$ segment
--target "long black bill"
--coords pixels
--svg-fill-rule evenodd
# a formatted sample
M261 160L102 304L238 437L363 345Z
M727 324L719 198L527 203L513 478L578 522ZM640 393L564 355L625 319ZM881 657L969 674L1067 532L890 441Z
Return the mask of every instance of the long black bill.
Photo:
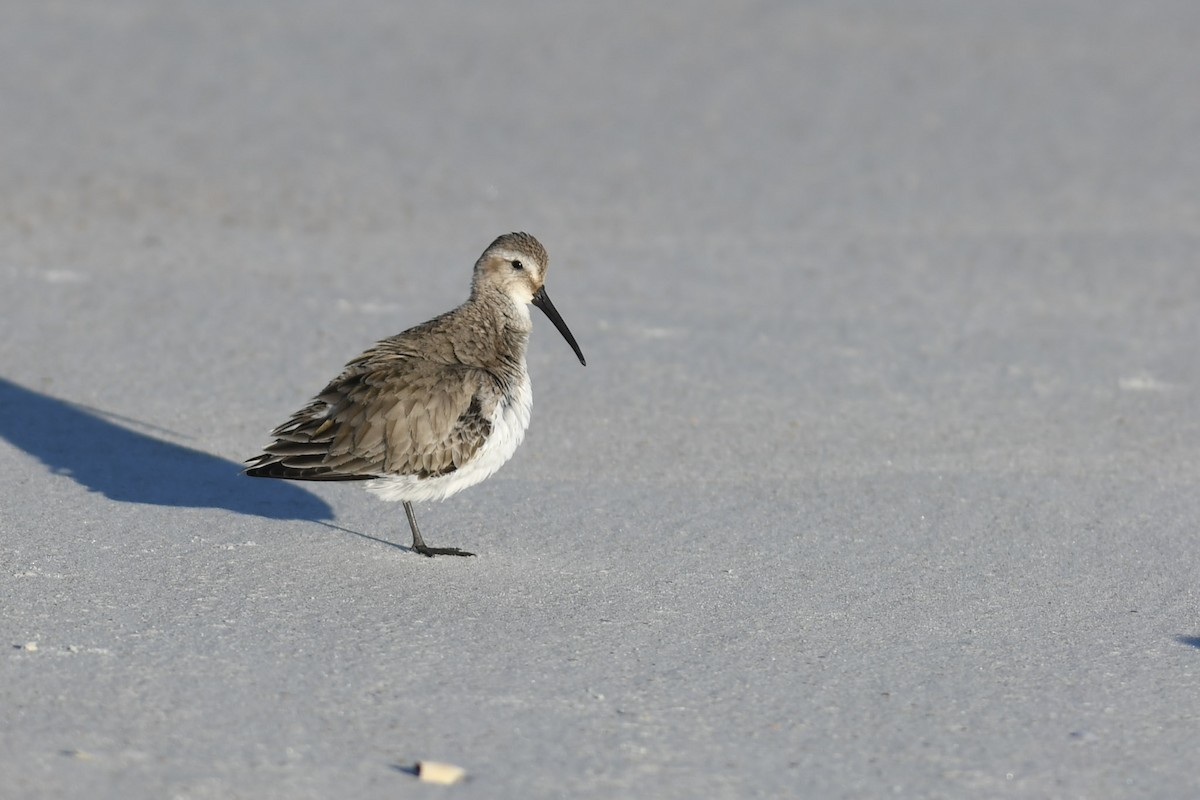
M586 366L586 361L577 342L549 298L543 285L533 296L532 303L545 313L572 348L583 366Z

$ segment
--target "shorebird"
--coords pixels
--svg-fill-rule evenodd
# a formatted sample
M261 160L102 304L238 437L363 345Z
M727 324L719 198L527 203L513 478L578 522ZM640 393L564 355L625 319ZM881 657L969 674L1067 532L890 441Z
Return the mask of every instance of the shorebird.
M308 404L270 434L274 441L243 470L249 476L299 480L360 480L383 500L402 502L412 534L412 550L423 555L473 556L460 548L427 546L420 533L411 503L446 498L489 477L511 457L523 439L530 420L533 394L524 356L532 323L527 304L532 303L546 314L585 366L586 362L578 344L547 295L544 283L548 260L544 247L528 233L510 233L493 240L475 263L469 299L457 308L390 338L382 340L356 358Z

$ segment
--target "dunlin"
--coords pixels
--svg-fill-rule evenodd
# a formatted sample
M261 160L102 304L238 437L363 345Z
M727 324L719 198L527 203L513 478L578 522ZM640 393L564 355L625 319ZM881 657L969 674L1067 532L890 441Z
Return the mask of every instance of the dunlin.
M475 264L469 300L453 310L378 343L355 359L307 405L271 433L275 440L247 464L246 475L297 480L364 480L366 487L385 500L402 502L412 534L412 550L423 555L474 555L457 548L427 547L420 533L411 503L450 496L489 477L511 457L523 439L530 420L532 393L525 357L531 322L528 303L543 310L586 366L583 353L544 289L548 254L532 235L512 232L492 241Z

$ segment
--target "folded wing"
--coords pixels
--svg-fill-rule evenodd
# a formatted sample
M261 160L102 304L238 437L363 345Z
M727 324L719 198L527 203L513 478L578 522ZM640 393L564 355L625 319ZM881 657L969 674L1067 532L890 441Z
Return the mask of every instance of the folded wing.
M409 475L425 478L449 474L468 462L483 444L491 430L490 418L498 396L493 380L486 372L465 366L434 363L392 353L387 358L357 360L309 404L272 432L275 441L264 449L264 453L248 462L247 475L306 480L360 480L392 475Z

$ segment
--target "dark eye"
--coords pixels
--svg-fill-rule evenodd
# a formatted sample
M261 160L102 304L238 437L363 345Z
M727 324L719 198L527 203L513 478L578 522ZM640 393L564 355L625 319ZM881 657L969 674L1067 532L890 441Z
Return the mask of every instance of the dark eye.
M512 260L511 263L512 267L517 270L523 270L523 263L519 260Z

